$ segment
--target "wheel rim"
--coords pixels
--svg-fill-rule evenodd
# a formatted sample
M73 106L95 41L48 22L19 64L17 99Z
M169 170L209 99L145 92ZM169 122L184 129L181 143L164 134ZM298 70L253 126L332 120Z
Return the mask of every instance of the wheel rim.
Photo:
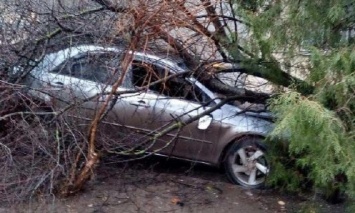
M263 183L267 174L269 173L269 167L267 162L265 156L264 152L259 148L252 146L245 146L247 147L242 147L235 152L234 154L229 156L229 162L234 175L242 185L255 186Z

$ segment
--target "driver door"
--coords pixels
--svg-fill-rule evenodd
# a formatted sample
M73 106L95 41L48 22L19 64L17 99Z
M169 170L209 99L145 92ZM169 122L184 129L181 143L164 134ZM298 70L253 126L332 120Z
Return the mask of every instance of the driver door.
M150 113L148 117L149 123L147 127L155 134L163 133L167 128L180 122L184 123L191 118L196 116L203 111L209 108L204 102L207 102L205 94L195 85L182 77L176 77L168 79L172 72L167 68L149 64L142 62L133 64L132 68L133 72L132 76L134 85L138 86L149 86L148 96L157 96L151 99L145 98L143 100L149 107ZM208 153L212 153L213 148L219 137L212 129L216 124L212 122L211 127L204 130L198 129L198 120L179 129L173 130L164 135L160 136L157 140L152 142L152 151L167 155L201 161L207 160ZM158 84L153 83L160 80Z

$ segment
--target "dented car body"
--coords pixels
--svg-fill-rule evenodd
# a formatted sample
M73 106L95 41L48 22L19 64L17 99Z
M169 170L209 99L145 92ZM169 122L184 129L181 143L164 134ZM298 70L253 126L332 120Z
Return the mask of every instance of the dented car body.
M68 116L75 117L84 128L88 126L95 113L100 109L110 93L115 83L120 84L117 94L111 101L100 128L99 135L105 139L107 145L111 145L118 141L125 147L134 147L158 133L168 126L178 122L184 122L195 117L219 104L222 100L196 79L180 60L166 56L160 56L137 51L129 53L134 55L126 73L122 70L120 64L125 53L124 49L87 45L70 48L46 55L32 71L28 81L31 96L35 97L51 105L54 109L59 111L76 104L75 110L68 110ZM266 160L263 139L271 130L273 125L268 119L269 113L261 113L249 112L227 103L205 116L188 124L182 128L167 133L149 145L148 150L158 155L162 155L210 164L215 166L224 165L228 176L232 182L238 183L244 186L255 188L262 185L269 170L269 166Z

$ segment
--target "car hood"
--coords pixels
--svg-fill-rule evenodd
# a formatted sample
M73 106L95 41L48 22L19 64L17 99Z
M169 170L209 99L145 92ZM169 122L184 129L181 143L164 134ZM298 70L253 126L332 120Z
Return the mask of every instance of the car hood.
M222 123L222 125L230 126L238 132L248 132L266 136L270 132L271 132L274 127L274 123L272 121L274 117L270 112L253 112L242 110L238 107L231 105L227 104L222 107L213 113L213 118L214 120Z

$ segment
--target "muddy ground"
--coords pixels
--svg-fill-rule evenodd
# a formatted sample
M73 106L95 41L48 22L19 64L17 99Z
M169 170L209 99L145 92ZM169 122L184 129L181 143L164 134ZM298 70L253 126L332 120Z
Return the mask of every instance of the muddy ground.
M0 213L7 212L58 212L79 213L83 212L96 213L125 212L202 212L206 213L225 212L257 213L262 212L329 212L336 213L345 212L346 204L329 205L316 195L293 195L283 194L270 189L266 190L246 190L239 186L230 184L224 175L223 170L202 165L157 157L131 163L122 164L103 162L101 163L94 177L87 185L86 189L78 195L67 198L58 198L33 200L22 205L0 207Z

